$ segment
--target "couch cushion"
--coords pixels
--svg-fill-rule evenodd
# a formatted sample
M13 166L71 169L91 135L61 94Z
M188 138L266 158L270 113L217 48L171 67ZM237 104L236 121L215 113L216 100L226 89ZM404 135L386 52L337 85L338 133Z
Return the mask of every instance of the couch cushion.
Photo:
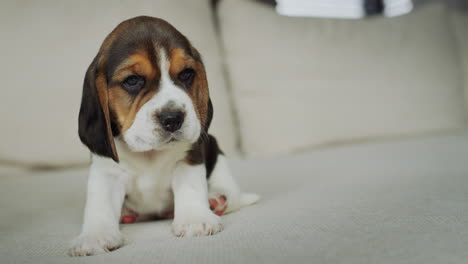
M455 37L457 41L457 49L460 53L461 60L460 65L463 71L464 80L465 100L465 105L468 110L468 36L467 32L468 24L468 2L463 2L460 0L460 3L457 4L455 3L451 5L449 10L451 15Z
M393 263L464 263L468 257L468 230L466 226L468 218L466 189L468 185L468 135L460 135L390 142L322 150L300 155L274 159L234 161L230 165L245 190L258 192L263 198L259 203L223 217L226 229L216 236L195 238L176 238L170 232L170 221L162 221L123 225L122 231L131 240L128 245L109 254L81 259L75 259L65 256L68 241L80 232L85 196L87 170L78 170L32 173L20 176L0 175L0 253L3 263L124 263L357 263Z
M121 21L139 15L147 15L160 17L170 22L189 38L202 54L205 61L215 110L212 131L219 139L227 153L235 153L235 147L232 121L229 103L225 90L225 84L220 65L219 49L214 33L209 2L205 0L191 1L184 0L130 1L68 1L19 1L10 0L2 2L0 10L0 30L2 34L0 45L0 56L3 62L0 66L2 74L2 94L0 98L0 117L2 128L0 143L0 160L31 165L60 165L87 162L89 155L87 150L81 145L77 133L77 119L84 75L105 36Z
M249 0L222 0L219 5L219 19L236 109L238 109L243 150L250 156L264 156L287 153L319 145L353 140L415 134L461 126L464 121L462 85L462 75L459 65L459 59L446 7L439 3L427 3L408 15L395 18L372 18L360 20L341 20L309 18L290 18L277 15L273 7Z

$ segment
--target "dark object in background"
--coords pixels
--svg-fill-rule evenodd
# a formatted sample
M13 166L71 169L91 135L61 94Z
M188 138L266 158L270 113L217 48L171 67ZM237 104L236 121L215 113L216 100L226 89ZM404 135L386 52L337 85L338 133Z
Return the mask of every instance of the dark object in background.
M255 1L266 4L274 6L276 6L276 0L255 0Z
M365 12L368 16L373 15L382 14L384 9L384 5L383 0L365 0L364 3L364 8Z

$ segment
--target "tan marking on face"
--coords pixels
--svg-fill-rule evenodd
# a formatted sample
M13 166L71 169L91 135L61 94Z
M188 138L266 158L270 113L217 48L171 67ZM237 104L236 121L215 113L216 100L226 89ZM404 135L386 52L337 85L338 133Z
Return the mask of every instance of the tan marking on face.
M111 88L109 92L110 101L109 103L110 107L115 115L120 126L121 131L125 131L129 129L133 123L136 115L141 107L147 102L155 95L156 91L155 89L152 89L146 93L141 92L133 99L123 88L115 86Z
M125 131L129 129L133 123L136 115L142 106L154 96L156 92L156 87L150 87L157 75L157 69L154 68L146 55L138 53L130 56L117 67L112 80L113 86L109 88L109 106L116 118L121 130ZM120 84L122 82L131 75L138 75L145 78L145 85L137 95L135 96L130 95Z
M145 79L153 79L156 75L156 68L155 70L148 58L145 54L132 54L129 58L125 60L116 68L113 79L117 80L117 81L121 82L131 75L137 75L145 77Z
M176 48L171 51L170 58L170 68L169 70L171 74L173 74L177 75L179 72L188 67L192 67L192 69L195 62L190 56L186 55L184 50L177 48Z
M170 56L170 66L169 73L172 79L177 80L177 76L183 69L187 68L191 68L195 70L195 75L193 83L191 89L185 90L188 94L192 101L195 109L196 114L202 126L204 126L206 122L207 113L208 109L208 103L209 97L208 86L204 67L201 62L196 62L193 58L186 54L184 50L176 48L171 51Z

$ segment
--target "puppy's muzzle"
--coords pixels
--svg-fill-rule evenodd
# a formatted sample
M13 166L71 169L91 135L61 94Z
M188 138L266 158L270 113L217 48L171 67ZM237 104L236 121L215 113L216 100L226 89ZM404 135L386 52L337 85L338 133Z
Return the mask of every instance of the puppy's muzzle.
M185 113L181 111L173 111L171 112L162 112L157 115L159 122L164 130L170 132L174 132L180 129L181 128L184 121L185 115Z

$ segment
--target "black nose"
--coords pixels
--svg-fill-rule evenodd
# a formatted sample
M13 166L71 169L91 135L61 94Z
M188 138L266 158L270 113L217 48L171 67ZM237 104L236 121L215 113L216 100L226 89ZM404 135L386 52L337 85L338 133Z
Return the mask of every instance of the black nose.
M163 112L158 115L158 119L164 130L171 132L177 131L182 126L184 119L184 113L179 111L177 112Z

